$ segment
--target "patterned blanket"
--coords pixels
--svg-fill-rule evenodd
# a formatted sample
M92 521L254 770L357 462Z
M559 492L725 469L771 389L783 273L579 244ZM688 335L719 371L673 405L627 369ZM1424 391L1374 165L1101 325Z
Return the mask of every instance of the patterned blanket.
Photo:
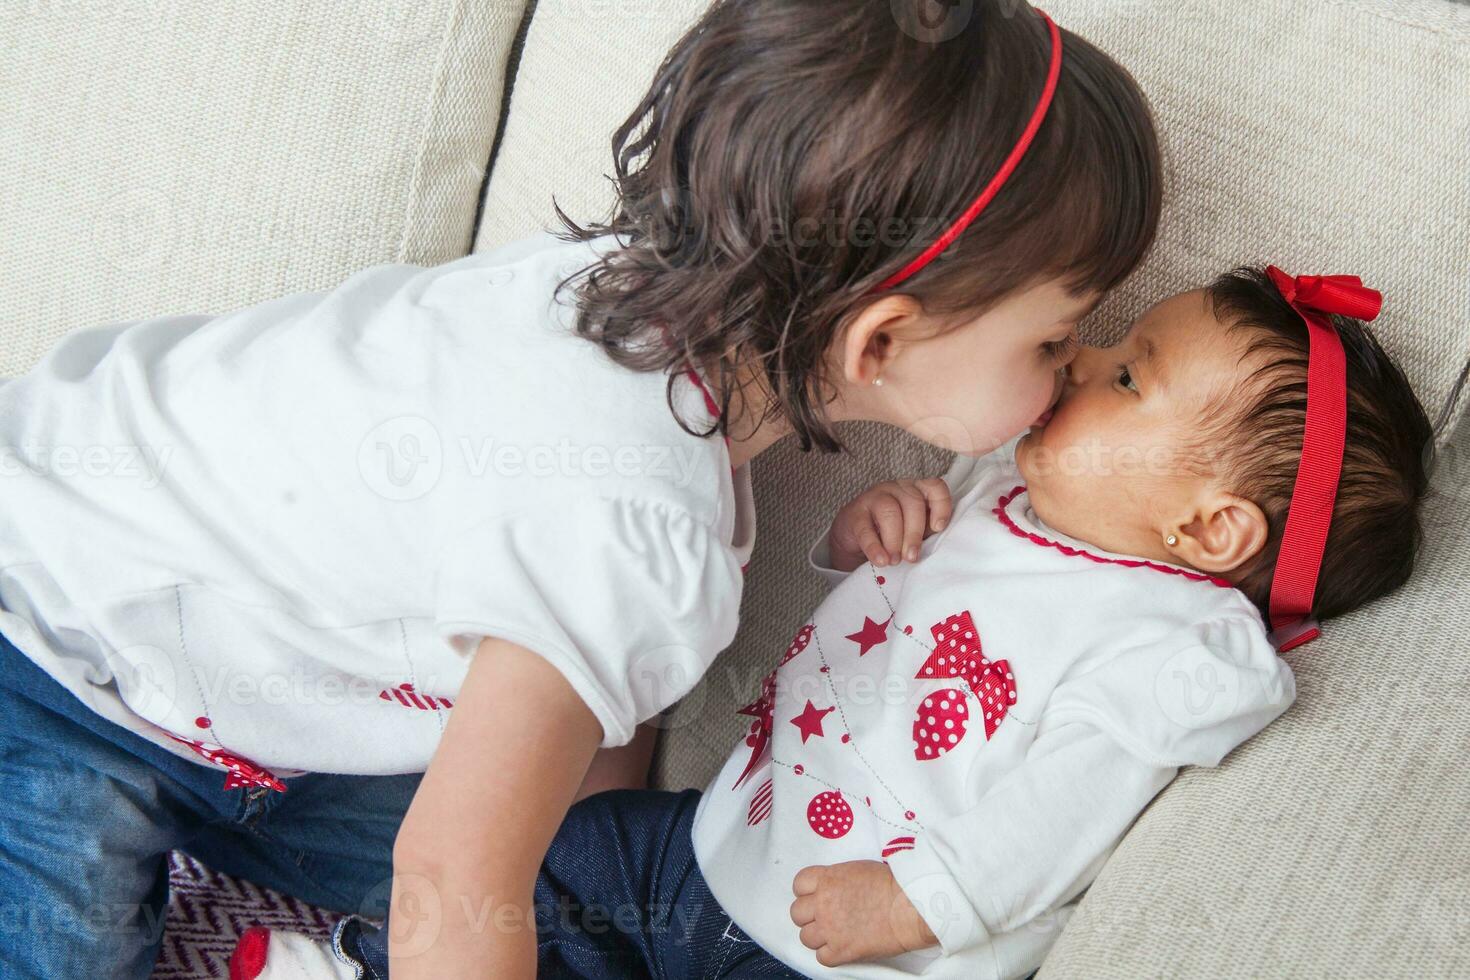
M228 960L241 933L252 926L260 925L327 938L340 915L316 907L255 884L214 871L177 850L170 855L170 896L163 943L152 976L153 980L211 980L228 977Z

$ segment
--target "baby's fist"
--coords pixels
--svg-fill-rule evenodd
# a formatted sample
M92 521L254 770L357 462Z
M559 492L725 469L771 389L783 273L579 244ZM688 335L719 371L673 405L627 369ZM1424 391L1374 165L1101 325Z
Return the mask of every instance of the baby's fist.
M882 959L938 944L938 940L907 898L885 863L874 861L853 861L833 865L808 867L799 872L792 883L796 899L791 906L791 918L800 929L800 939L805 946L816 951L816 958L823 966L833 967L853 962Z
M930 534L942 530L951 517L952 503L949 487L941 477L915 480L900 480L881 483L864 492L840 510L833 522L829 538L831 564L840 571L851 571L867 560L877 567L918 560L920 543Z

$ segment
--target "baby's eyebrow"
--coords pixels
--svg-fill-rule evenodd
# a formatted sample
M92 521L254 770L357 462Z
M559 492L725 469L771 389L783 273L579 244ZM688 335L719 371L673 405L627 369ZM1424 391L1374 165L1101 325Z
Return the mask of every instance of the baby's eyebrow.
M1163 362L1157 357L1158 351L1157 346L1153 339L1147 336L1140 338L1141 355L1136 363L1144 366L1149 374L1160 387L1167 386L1161 368Z

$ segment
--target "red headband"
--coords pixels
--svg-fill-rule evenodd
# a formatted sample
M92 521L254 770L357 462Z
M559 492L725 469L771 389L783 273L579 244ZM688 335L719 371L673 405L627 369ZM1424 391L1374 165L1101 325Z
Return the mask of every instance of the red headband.
M1052 102L1059 78L1062 58L1062 43L1058 27L1044 11L1036 10L1047 25L1051 40L1051 53L1048 75L1042 94L1024 131L999 170L980 194L961 216L918 256L896 273L874 287L870 292L881 292L901 283L929 264L951 244L984 210L1009 178L1030 146Z
M1381 293L1364 287L1357 276L1302 276L1293 278L1272 265L1266 271L1275 286L1306 323L1309 335L1306 421L1301 457L1272 585L1269 608L1273 643L1281 653L1319 637L1320 630L1311 612L1341 472L1346 433L1346 362L1342 341L1327 315L1336 314L1368 321L1376 318L1382 306Z

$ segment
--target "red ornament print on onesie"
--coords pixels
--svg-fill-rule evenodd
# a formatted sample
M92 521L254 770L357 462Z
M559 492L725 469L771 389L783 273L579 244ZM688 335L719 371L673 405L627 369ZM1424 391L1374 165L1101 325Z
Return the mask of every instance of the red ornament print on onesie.
M935 641L935 649L916 674L916 679L962 679L972 688L976 685L986 661L982 653L982 645L970 613L965 611L949 617L930 628Z
M770 739L773 728L773 712L776 689L776 678L780 667L804 651L814 634L814 626L808 623L799 630L775 669L763 679L760 696L754 702L739 709L737 713L752 718L745 741L752 751L748 764L732 788L738 788L754 772L770 758Z
M808 645L814 632L814 625L808 624L801 627L793 639L787 650L778 664L778 668L788 662L803 651Z
M284 783L267 770L244 758L216 746L211 746L199 741L182 737L171 732L163 731L168 737L185 745L210 762L226 767L228 771L223 788L227 790L243 787L263 787L284 793L288 789Z
M763 679L760 697L755 701L739 709L736 713L753 718L744 743L751 748L751 757L744 770L732 788L738 788L747 778L770 758L770 740L773 724L773 710L776 687L777 670L773 670Z
M969 611L962 611L931 627L936 647L915 675L916 679L961 679L983 712L985 738L990 740L1010 706L1016 704L1016 688L1008 660L990 662L983 656L981 640ZM927 696L916 714L913 729L915 759L922 761L938 758L960 743L967 731L971 710L964 691L958 688L946 688Z
M379 698L386 701L421 710L436 710L440 708L448 709L453 707L453 702L448 698L429 695L416 692L413 683L403 683L396 687L380 691Z
M968 706L964 692L958 688L947 688L928 695L921 704L913 725L914 757L921 761L938 758L960 743L966 733L968 724Z
M894 838L887 843L881 852L881 857L885 860L892 855L901 851L914 849L916 839L912 836L902 836Z
M984 712L985 736L989 740L1007 713L1009 707L1015 704L1017 699L1015 683L1008 661L1000 660L988 664L982 674L978 685L971 688Z
M747 822L749 826L754 826L765 820L771 814L773 793L773 781L769 777L759 787L753 797L749 806Z
M812 799L807 809L807 819L814 832L825 839L834 840L844 836L852 829L854 818L853 810L840 793L830 791L819 794Z

